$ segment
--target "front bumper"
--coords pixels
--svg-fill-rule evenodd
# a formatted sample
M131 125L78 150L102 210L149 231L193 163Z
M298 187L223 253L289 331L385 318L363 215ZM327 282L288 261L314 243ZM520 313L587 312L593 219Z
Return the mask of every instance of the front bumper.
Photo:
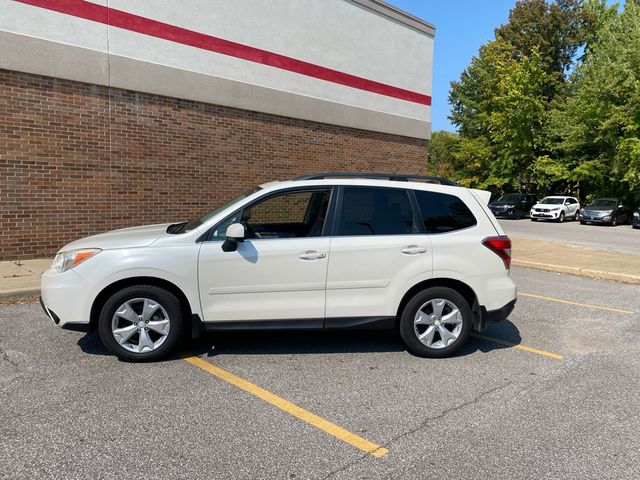
M61 273L51 269L43 273L41 280L41 293L40 302L47 316L58 326L62 327L89 323L91 299L93 298L93 290L89 284L73 270Z
M532 211L530 212L530 216L531 218L542 219L558 219L561 211L540 212Z
M516 209L502 210L492 209L490 208L491 211L496 218L502 217L505 218L516 218L522 215L522 212L521 212Z
M476 312L474 325L474 329L479 332L482 332L488 329L493 324L506 320L513 310L517 299L515 299L498 309L489 311L483 306L479 306Z
M597 224L610 224L612 223L611 218L608 219L593 217L580 216L580 221L583 222Z

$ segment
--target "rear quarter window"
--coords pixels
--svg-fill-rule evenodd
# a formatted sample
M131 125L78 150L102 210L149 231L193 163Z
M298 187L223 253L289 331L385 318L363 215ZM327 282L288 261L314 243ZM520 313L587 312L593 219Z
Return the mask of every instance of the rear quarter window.
M426 232L431 234L438 233L445 233L467 228L477 225L477 220L469 209L461 199L456 196L448 194L416 190L415 193L419 206Z

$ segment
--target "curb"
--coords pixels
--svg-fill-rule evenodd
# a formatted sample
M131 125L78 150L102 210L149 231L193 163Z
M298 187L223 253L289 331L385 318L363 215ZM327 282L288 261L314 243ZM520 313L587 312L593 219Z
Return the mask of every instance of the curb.
M17 299L18 298L34 296L40 294L40 287L36 288L24 288L18 289L4 290L0 291L0 301Z
M512 264L513 266L529 268L584 277L602 280L608 280L617 281L630 284L640 284L640 276L628 274L594 270L583 267L575 267L520 260L513 259Z

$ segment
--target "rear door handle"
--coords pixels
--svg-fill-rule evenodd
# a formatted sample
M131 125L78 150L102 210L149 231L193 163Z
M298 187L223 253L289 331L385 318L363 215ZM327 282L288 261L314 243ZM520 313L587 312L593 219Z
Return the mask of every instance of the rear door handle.
M322 259L326 257L326 253L322 252L312 251L306 251L299 254L299 258L303 260L315 260Z
M408 255L415 255L425 253L427 252L427 248L414 245L409 245L409 246L402 247L401 252Z

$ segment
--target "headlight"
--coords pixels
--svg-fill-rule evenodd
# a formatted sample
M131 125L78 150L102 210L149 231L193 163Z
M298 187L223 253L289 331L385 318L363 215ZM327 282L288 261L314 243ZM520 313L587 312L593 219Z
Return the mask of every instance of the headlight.
M77 250L73 250L57 254L53 261L52 268L61 273L71 269L92 257L101 251L101 249L81 249Z
M551 208L552 211L556 211L561 209L563 207L555 207Z
M634 212L633 216L635 217L633 218L640 218L640 213L638 212Z

